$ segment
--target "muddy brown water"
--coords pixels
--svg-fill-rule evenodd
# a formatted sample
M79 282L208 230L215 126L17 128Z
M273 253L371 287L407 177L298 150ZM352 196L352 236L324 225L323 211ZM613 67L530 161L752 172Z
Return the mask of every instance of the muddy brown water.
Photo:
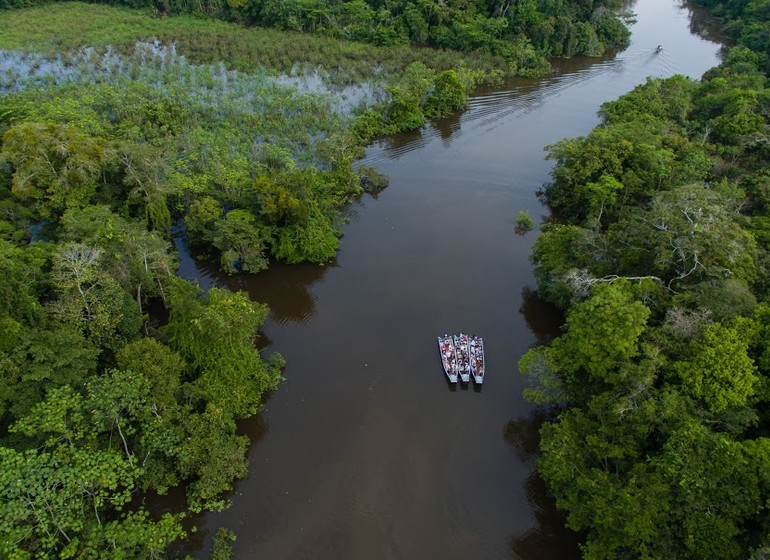
M370 147L364 162L388 175L391 185L375 198L366 196L348 209L349 222L336 260L326 266L277 266L255 277L223 277L182 252L182 274L206 285L217 284L248 291L252 298L270 305L272 312L263 329L266 351L278 351L287 359L286 379L269 399L263 412L241 427L252 440L248 478L237 483L230 510L197 518L188 553L207 558L215 528L225 526L236 532L236 559L492 559L559 560L579 557L578 538L564 528L565 516L556 510L535 472L539 428L546 413L521 398L526 383L517 372L517 361L527 349L556 335L562 317L537 298L529 255L537 231L521 236L514 234L514 217L522 209L539 221L548 212L535 197L553 164L544 160L544 146L563 138L587 134L598 122L596 112L602 102L616 98L651 76L664 77L679 73L698 78L717 62L718 43L710 34L707 19L667 0L640 0L631 7L637 14L631 47L608 58L559 62L557 73L545 80L517 80L496 91L480 91L463 114L430 124L421 131L382 140ZM483 335L487 354L487 377L483 387L447 385L439 360L435 336L460 331Z

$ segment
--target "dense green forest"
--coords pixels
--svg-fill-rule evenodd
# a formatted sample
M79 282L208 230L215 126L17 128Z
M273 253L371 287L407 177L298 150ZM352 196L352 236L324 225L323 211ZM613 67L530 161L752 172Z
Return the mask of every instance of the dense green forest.
M561 508L568 512L568 526L586 536L582 554L589 559L700 558L767 558L770 553L770 169L770 87L767 45L767 3L711 2L739 44L726 52L721 63L696 82L680 76L651 80L600 109L601 124L585 137L563 140L547 149L556 165L542 195L554 212L532 251L540 294L567 311L563 334L547 345L530 350L519 363L520 370L534 380L526 395L534 402L556 404L554 415L542 428L538 469Z
M358 2L125 3L121 5L0 1L0 166L0 400L0 555L4 558L161 558L185 535L184 518L193 513L224 508L234 480L245 475L248 439L237 432L237 422L260 411L264 396L280 383L283 359L259 353L259 330L269 311L243 294L214 288L207 292L177 277L172 237L184 237L200 256L217 260L226 272L259 272L275 261L326 263L338 250L344 206L363 192L384 188L385 177L354 163L372 137L416 128L464 107L473 87L511 75L546 72L545 57L598 52L626 41L629 34L615 14L616 4L573 2L367 4ZM182 511L158 515L144 507L144 497L181 489L186 505ZM214 556L226 557L227 531L214 538Z

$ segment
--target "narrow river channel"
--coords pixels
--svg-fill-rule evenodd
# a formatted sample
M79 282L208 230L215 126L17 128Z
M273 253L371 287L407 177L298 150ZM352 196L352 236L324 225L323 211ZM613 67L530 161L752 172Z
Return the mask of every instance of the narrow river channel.
M195 554L207 552L215 528L225 526L236 532L236 559L362 559L566 559L579 557L577 544L535 473L538 433L543 414L521 397L525 382L517 372L517 360L530 347L557 334L561 317L537 299L529 256L537 231L521 236L514 233L514 216L524 209L539 221L547 212L535 196L552 168L542 148L562 138L587 134L598 122L596 112L602 102L618 97L649 77L665 77L678 73L697 78L717 62L718 43L709 37L704 19L670 0L639 0L631 7L637 15L631 47L607 59L564 61L549 79L511 82L502 90L478 93L464 114L428 125L423 131L387 139L370 146L365 161L390 177L390 186L375 198L367 196L352 206L338 258L327 266L279 266L255 277L223 278L183 255L182 275L247 291L253 299L269 304L273 311L263 330L268 351L278 351L287 359L286 378L260 415L242 427L252 439L249 477L237 484L229 511L202 517L190 544ZM436 335L460 330L485 337L488 376L482 389L447 386L437 353Z

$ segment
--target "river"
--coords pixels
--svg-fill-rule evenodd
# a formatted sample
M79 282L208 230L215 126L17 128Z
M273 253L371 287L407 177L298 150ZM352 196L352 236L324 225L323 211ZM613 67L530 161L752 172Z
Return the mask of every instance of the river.
M529 254L538 232L514 233L515 214L524 209L539 222L547 212L535 195L547 178L553 162L544 160L544 146L563 138L585 135L598 123L596 112L602 102L621 96L649 76L664 77L679 73L696 78L717 63L718 42L708 37L706 20L669 0L640 0L631 7L637 15L630 48L603 59L561 61L554 76L541 80L516 80L500 90L480 92L461 115L429 124L424 130L383 140L370 147L364 162L387 174L391 184L376 197L365 196L347 210L348 223L338 257L327 266L277 266L257 276L224 278L182 253L182 275L243 290L273 310L263 329L267 351L278 351L287 359L286 378L258 416L241 426L251 439L249 478L237 483L230 510L200 518L189 544L195 554L207 554L215 528L225 526L236 532L236 559L520 559L541 560L578 558L577 538L569 532L535 472L539 427L545 414L521 398L526 381L517 372L517 361L527 349L558 334L560 315L537 299ZM488 375L482 388L448 386L439 362L435 336L460 330L484 336Z

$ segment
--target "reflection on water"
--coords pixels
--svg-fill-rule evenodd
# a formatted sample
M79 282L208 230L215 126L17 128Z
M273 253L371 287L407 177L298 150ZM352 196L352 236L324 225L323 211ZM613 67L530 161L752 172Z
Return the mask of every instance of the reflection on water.
M719 20L715 17L708 13L707 9L697 6L692 6L686 0L682 2L681 9L686 11L690 22L689 29L691 34L716 42L724 43L727 37L720 27Z
M461 117L461 113L458 112L448 117L432 121L429 125L439 136L442 139L444 147L449 147L449 142L452 136L460 130Z
M529 505L534 513L536 521L532 529L509 538L508 542L512 558L521 559L556 558L563 560L576 560L580 558L579 545L582 540L582 536L560 525L554 523L554 519L562 517L554 509L553 502L542 480L534 470L532 475L524 482Z
M558 308L551 304L540 299L536 291L529 287L524 287L521 292L521 306L518 310L524 318L529 329L536 337L535 345L540 345L549 344L554 338L560 334L559 329L563 322L563 315Z
M543 481L533 468L538 455L540 437L539 432L544 422L553 419L544 409L537 409L528 416L518 418L509 422L505 427L503 437L513 451L519 461L532 466L532 473L524 483L529 506L535 515L537 522L533 527L510 537L508 541L513 558L560 558L568 560L581 558L578 549L579 537L564 526L553 522L559 515Z
M270 269L253 277L238 275L227 279L228 288L247 291L253 300L268 304L271 311L271 319L280 325L291 322L307 325L315 313L316 297L313 292L313 287L322 280L329 270L336 267L336 259L324 265L305 263L298 265L272 264Z
M541 408L537 408L527 416L521 416L508 422L503 429L503 436L507 444L509 445L519 461L529 465L533 465L538 453L540 436L539 431L542 425L548 419L548 412Z
M215 286L224 286L234 291L246 291L253 301L269 305L271 319L280 325L292 322L306 325L314 315L316 298L312 291L313 286L322 280L329 269L336 267L336 259L324 265L305 263L297 265L288 265L280 263L273 263L268 270L255 275L225 275L220 272L216 261L194 259L182 237L176 236L174 240L176 249L179 255L179 274L184 278L195 279L205 289Z

